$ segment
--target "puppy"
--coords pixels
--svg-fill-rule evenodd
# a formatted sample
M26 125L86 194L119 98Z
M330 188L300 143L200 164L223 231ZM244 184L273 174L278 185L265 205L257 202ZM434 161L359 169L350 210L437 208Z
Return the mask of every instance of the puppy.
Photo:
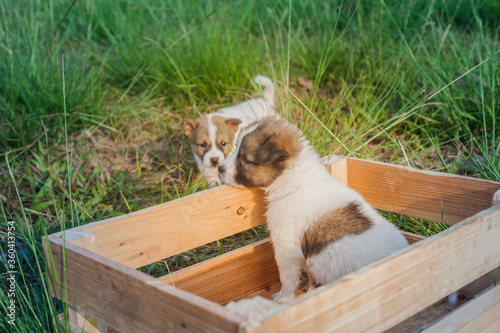
M299 284L300 274L303 269L308 275L309 289L323 285L408 245L406 240L393 224L387 221L354 190L345 186L331 176L309 143L295 126L278 117L268 117L252 124L241 132L236 151L218 167L223 183L241 187L259 187L265 189L265 197L268 205L266 215L281 280L281 290L272 296L272 300L282 303L292 299Z
M240 130L244 126L249 124L264 117L278 114L276 105L274 99L274 85L268 77L258 75L255 79L256 84L257 83L266 87L261 98L250 100L234 106L224 108L200 118L194 119L187 118L183 119L183 127L185 135L189 138L194 155L199 169L203 174L209 186L214 186L220 184L220 180L217 168L222 161L234 151Z

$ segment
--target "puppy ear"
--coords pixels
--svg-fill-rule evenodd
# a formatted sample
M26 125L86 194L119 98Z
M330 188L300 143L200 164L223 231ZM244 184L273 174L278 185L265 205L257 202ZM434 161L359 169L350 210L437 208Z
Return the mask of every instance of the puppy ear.
M238 130L238 128L242 121L238 119L234 118L229 118L231 119L226 119L225 122L229 129L234 133Z
M261 146L258 151L256 156L259 163L261 164L279 162L284 162L289 156L288 152L270 140L266 140Z
M185 135L190 139L196 129L199 125L199 124L196 120L189 118L184 118L183 121L183 127Z

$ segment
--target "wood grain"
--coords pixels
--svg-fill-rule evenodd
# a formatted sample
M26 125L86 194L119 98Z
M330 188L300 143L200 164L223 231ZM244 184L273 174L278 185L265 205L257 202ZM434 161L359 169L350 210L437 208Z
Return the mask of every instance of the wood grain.
M184 290L209 300L221 304L225 304L233 300L237 300L270 286L279 283L279 274L274 258L274 253L272 245L269 239L255 243L182 270L165 276L160 279L164 283L174 284L176 288Z
M379 209L452 225L491 206L492 197L496 191L500 189L500 184L496 182L449 174L418 170L411 168L370 161L348 158L347 163L348 185L362 194L370 204Z
M407 240L410 245L419 241L426 239L426 237L409 232L405 231L400 231Z
M117 218L101 221L66 231L66 238L72 243L114 261L133 268L137 268L237 233L265 223L264 210L262 191L258 189L246 190L233 187L224 186L219 188L205 191Z
M327 168L334 177L343 184L347 186L348 184L348 179L347 160L349 159L336 156L334 160L334 158L327 159Z
M455 225L447 230L412 245L340 279L332 284L318 288L282 306L265 316L250 319L242 325L242 332L280 332L297 331L346 332L380 332L388 329L491 270L500 264L500 206L496 206L482 212Z
M219 305L163 283L148 275L102 257L66 241L64 250L66 261L63 260L63 242L59 237L49 236L51 253L53 260L49 260L49 272L58 272L55 276L50 274L52 290L55 297L67 301L69 305L74 307L81 313L85 313L105 322L123 333L130 332L167 332L171 331L196 332L236 332L238 325L244 318L230 311ZM48 247L44 237L43 244L46 257L49 258Z

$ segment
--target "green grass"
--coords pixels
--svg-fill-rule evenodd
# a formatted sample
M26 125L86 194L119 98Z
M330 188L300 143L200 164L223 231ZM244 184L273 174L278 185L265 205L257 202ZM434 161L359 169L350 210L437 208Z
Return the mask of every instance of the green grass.
M251 79L259 72L278 81L280 111L291 121L297 124L321 154L336 153L500 181L499 94L500 53L499 36L500 1L473 2L469 0L437 1L263 1L87 1L27 1L3 1L0 5L0 240L2 272L8 270L8 221L15 221L18 313L14 327L6 319L8 296L1 292L1 331L65 331L57 322L54 314L66 311L64 302L53 300L48 289L40 238L55 231L127 213L191 194L205 187L196 170L187 141L179 125L183 116L194 116L259 95L260 88ZM242 234L140 269L155 275L181 268L266 236L264 227ZM389 217L402 228L425 235L442 231L443 225L394 216ZM300 74L314 81L311 93L296 83ZM1 279L2 290L9 290L7 279Z

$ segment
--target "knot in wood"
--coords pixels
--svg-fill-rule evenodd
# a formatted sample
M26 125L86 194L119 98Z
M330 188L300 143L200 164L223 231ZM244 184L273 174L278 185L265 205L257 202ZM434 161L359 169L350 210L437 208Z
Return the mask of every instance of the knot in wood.
M245 212L245 208L244 207L240 207L237 211L238 216L239 215L241 215Z

